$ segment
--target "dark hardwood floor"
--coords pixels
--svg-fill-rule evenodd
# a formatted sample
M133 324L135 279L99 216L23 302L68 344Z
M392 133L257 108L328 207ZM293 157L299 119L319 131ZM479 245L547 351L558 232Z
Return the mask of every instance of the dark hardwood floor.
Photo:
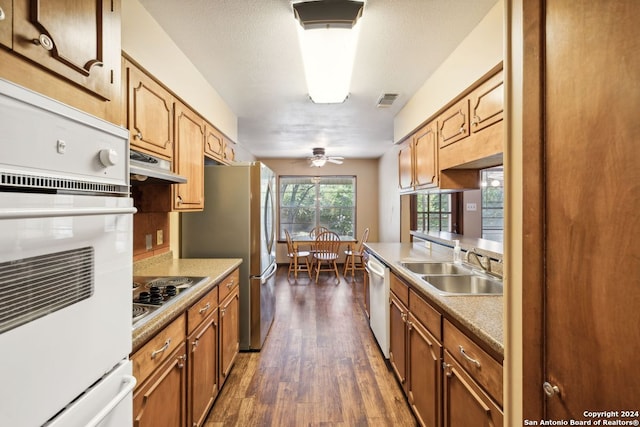
M388 368L369 328L362 304L362 272L358 274L355 281L343 278L338 282L327 273L322 273L317 285L303 273L296 280L286 278L287 267L280 267L277 274L276 297L276 317L261 352L241 352L234 367L210 413L205 427L230 426L415 426L416 422L399 385Z

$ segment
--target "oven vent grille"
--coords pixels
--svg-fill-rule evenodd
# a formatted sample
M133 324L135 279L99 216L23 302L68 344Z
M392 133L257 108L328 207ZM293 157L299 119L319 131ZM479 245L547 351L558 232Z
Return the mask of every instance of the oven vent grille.
M0 334L12 329L30 322L90 297L94 291L94 250L90 247L77 249L0 263Z
M0 172L0 186L17 189L29 189L38 192L54 192L82 194L104 194L129 195L128 187L126 186L94 182L82 181L73 179L49 177L16 173L8 172Z

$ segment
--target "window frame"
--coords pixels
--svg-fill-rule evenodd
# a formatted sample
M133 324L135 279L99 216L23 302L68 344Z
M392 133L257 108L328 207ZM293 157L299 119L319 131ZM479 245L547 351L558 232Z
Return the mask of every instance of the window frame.
M303 180L308 179L311 181L318 180L314 183L315 187L315 192L314 221L313 225L308 231L317 226L324 226L330 229L333 228L327 224L321 223L322 216L319 211L324 207L320 205L321 200L318 196L321 190L320 188L323 184L323 180L337 179L338 180L350 180L353 189L352 194L352 228L350 233L338 232L343 236L349 236L356 239L357 227L357 175L347 175L278 175L278 182L277 192L278 202L278 213L277 217L278 225L278 241L281 242L285 241L282 213L283 209L282 202L282 190L283 180Z
M451 217L451 230L442 230L441 226L439 231L443 231L456 234L463 234L463 219L462 208L463 198L461 192L429 192L427 193L415 193L411 194L410 203L411 216L410 221L410 229L414 231L424 232L437 231L435 230L429 230L428 226L429 224L428 216L430 212L426 210L427 218L426 222L427 226L427 230L418 230L418 204L419 206L418 197L430 197L436 195L440 197L445 196L451 196L450 205L450 210L444 211L441 210L432 212L435 215L449 214ZM430 206L428 202L426 206ZM443 206L441 202L439 206ZM439 224L443 224L441 220Z

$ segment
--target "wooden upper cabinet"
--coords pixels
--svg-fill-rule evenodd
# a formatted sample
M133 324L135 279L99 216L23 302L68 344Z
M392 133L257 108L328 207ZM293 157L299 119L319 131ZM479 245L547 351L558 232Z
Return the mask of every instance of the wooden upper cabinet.
M469 102L468 98L464 98L455 104L443 113L438 121L439 137L439 147L441 148L467 137L470 135L469 118Z
M225 138L224 157L224 162L227 163L231 163L235 161L235 144L230 140L227 138Z
M85 1L69 0L46 1L32 0L13 0L13 51L29 59L42 67L75 83L106 100L118 99L120 91L120 53L121 47L120 24L120 0L89 0ZM8 8L6 0L2 0L3 9ZM0 36L4 40L6 30L1 30ZM6 24L6 19L0 22L0 27Z
M174 147L173 140L173 108L174 98L170 93L154 80L128 61L124 60L125 74L127 93L126 112L128 128L130 132L130 147L171 160L173 156Z
M228 164L235 161L235 144L227 138L218 130L212 125L206 122L204 155L223 164Z
M504 95L503 72L501 70L472 92L470 99L471 105L471 132L476 133L498 122L502 121L503 117L504 101Z
M208 123L205 123L205 139L204 154L208 157L218 161L222 161L224 157L225 151L225 143L223 135L212 125Z
M13 13L13 9L12 0L0 0L0 44L10 48L12 47L12 33Z
M414 146L415 184L416 187L434 187L438 185L438 155L437 132L436 122L432 122L419 130L414 136L413 142Z
M174 194L173 201L173 210L182 211L202 210L204 206L204 146L205 126L202 118L180 102L176 102L174 109L175 136L174 171L188 179L186 184L172 184Z
M413 141L410 140L409 142L405 143L405 146L399 150L398 154L399 170L399 184L400 190L413 190Z

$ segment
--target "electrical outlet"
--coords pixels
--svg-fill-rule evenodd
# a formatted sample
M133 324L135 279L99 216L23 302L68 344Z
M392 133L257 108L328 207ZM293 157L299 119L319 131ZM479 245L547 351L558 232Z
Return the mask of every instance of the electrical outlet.
M152 250L153 248L153 239L152 234L146 234L145 237L145 242L146 250Z
M158 229L156 233L156 239L157 245L162 245L163 243L163 231L162 229Z

